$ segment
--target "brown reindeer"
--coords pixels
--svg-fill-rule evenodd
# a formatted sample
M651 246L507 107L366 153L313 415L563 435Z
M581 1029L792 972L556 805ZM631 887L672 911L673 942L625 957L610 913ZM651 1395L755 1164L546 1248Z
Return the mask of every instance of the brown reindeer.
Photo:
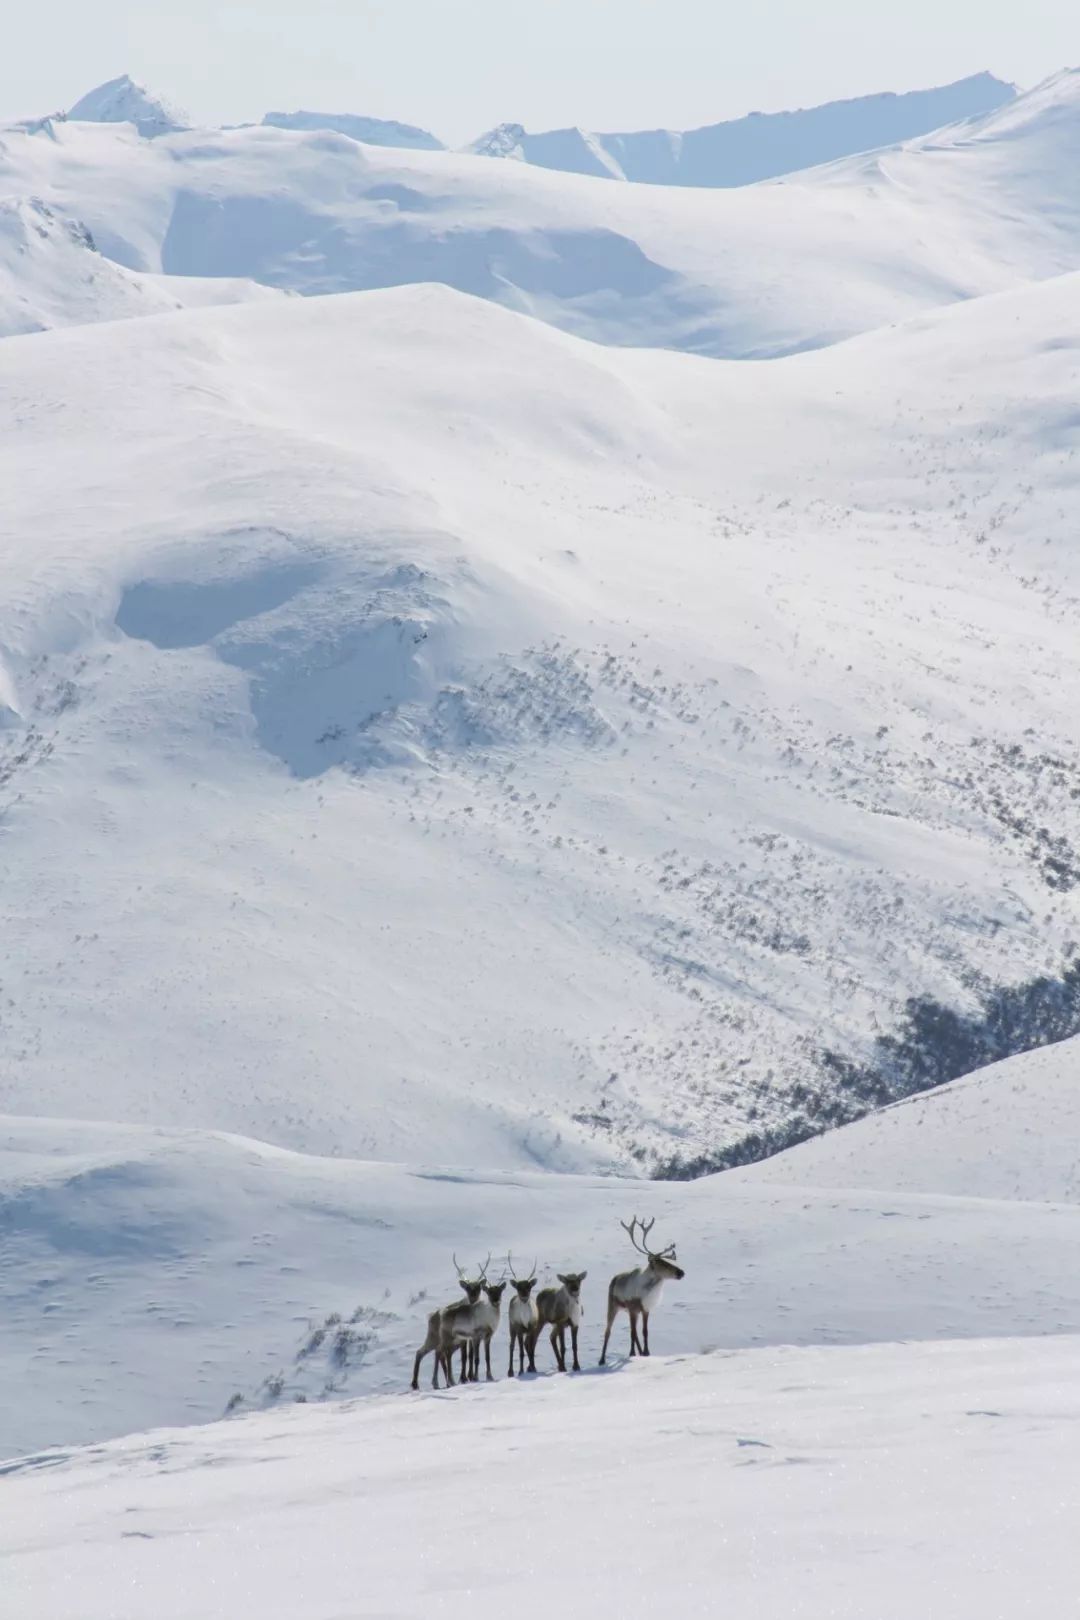
M575 1371L581 1370L578 1358L578 1331L581 1318L580 1287L588 1273L558 1274L557 1280L561 1286L541 1289L536 1300L538 1319L537 1334L543 1326L551 1326L550 1338L559 1370L566 1373L566 1328L570 1328L572 1347L572 1366Z
M604 1366L613 1323L619 1311L624 1309L629 1313L631 1334L630 1355L650 1355L648 1333L649 1315L659 1301L664 1281L668 1279L681 1280L686 1273L676 1264L675 1245L670 1245L660 1253L648 1250L647 1239L656 1219L641 1223L635 1215L630 1224L619 1222L629 1235L634 1248L646 1258L646 1265L614 1276L609 1285L607 1322L600 1362ZM642 1323L642 1339L638 1335L639 1316ZM640 1243L634 1233L640 1226Z
M455 1256L454 1262L460 1284L466 1295L465 1300L453 1303L435 1310L428 1316L426 1339L416 1353L411 1388L417 1391L419 1387L419 1370L424 1357L431 1352L435 1353L432 1383L432 1388L438 1388L438 1371L443 1362L442 1349L442 1320L445 1312L463 1308L475 1308L479 1301L483 1285L483 1275L476 1279L467 1279ZM463 1341L461 1345L461 1378L465 1379L467 1346ZM452 1374L448 1381L452 1383Z
M487 1300L479 1297L488 1287L486 1275L491 1256L490 1251L480 1270L477 1295L473 1297L470 1290L466 1300L443 1308L439 1315L439 1346L438 1355L443 1365L448 1388L454 1384L452 1362L454 1350L460 1349L462 1355L460 1382L474 1381L476 1377L476 1362L475 1341L481 1337L488 1322L490 1308ZM498 1315L496 1310L495 1321L497 1325Z
M536 1280L536 1259L529 1276L519 1278L513 1268L512 1258L508 1253L507 1262L515 1293L508 1307L508 1322L510 1338L510 1354L508 1376L514 1377L514 1354L516 1345L519 1353L519 1375L524 1373L527 1352L529 1372L535 1372L535 1347L539 1329L539 1316L536 1302L531 1296Z

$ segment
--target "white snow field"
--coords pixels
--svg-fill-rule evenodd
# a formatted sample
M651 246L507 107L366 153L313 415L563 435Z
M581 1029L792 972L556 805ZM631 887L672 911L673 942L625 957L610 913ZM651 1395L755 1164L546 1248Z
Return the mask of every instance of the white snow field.
M668 1286L651 1331L654 1351L687 1354L738 1348L1080 1333L1075 1111L1080 1040L1019 1058L750 1168L684 1183L411 1167L305 1157L232 1136L8 1117L0 1123L0 1220L6 1258L0 1286L0 1379L21 1393L0 1418L0 1455L96 1440L149 1425L213 1420L236 1395L246 1407L406 1389L429 1309L457 1293L452 1253L471 1271L493 1250L492 1276L510 1250L520 1271L536 1259L543 1275L587 1267L582 1362L595 1366L602 1338L607 1279L633 1259L620 1223L636 1212L655 1215L657 1236L676 1243L686 1279ZM845 1142L872 1129L865 1176L844 1152ZM506 1329L495 1340L494 1370L505 1375ZM624 1316L612 1341L622 1357L629 1337ZM545 1340L537 1364L548 1371L553 1358ZM982 1106L970 1109L971 1090L982 1087ZM923 1118L915 1143L910 1118Z
M675 1616L757 1615L763 1620L990 1620L1071 1615L1080 1578L1077 1338L1043 1341L770 1350L639 1362L605 1376L572 1376L262 1415L228 1425L154 1433L81 1452L49 1452L7 1465L0 1533L7 1612L31 1620L228 1620L243 1614L266 1620L407 1620L450 1616L647 1615L662 1603Z
M1080 278L1071 276L768 367L596 347L440 286L210 310L14 338L0 346L5 504L0 533L0 809L7 862L0 1107L15 1112L227 1130L307 1151L403 1161L589 1170L690 1162L733 1141L845 1095L826 1054L881 1068L910 998L931 998L977 1020L989 989L1061 974L1077 937L1080 830L1073 667L1077 586L1075 353L1080 339ZM1012 1048L1076 1029L1036 1017L1011 1029Z
M168 133L142 139L132 123L54 122L0 130L0 194L34 198L89 227L102 253L128 269L177 275L242 277L311 295L438 280L603 342L670 347L728 357L769 356L822 345L946 304L1071 271L1080 253L1080 209L1073 180L1080 148L1080 73L1064 73L993 112L930 135L773 182L720 192L673 186L626 185L470 155L361 145L341 133L266 127Z

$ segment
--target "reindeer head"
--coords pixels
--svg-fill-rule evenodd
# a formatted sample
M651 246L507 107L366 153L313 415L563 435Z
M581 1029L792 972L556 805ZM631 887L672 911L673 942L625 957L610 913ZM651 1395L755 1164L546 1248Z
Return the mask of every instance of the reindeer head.
M475 1279L467 1278L462 1267L457 1261L455 1252L453 1262L457 1271L459 1284L465 1292L468 1303L474 1306L478 1301L481 1293L485 1287L486 1271L491 1259L490 1252L480 1271L479 1276Z
M508 1285L506 1277L498 1282L484 1282L483 1290L491 1304L496 1307L500 1305L503 1293Z
M518 1277L513 1267L512 1256L507 1254L507 1263L510 1273L510 1277L519 1299L524 1303L528 1301L536 1282L536 1269L537 1263L535 1259L529 1275L525 1277Z
M580 1273L557 1274L557 1279L567 1290L572 1299L579 1298L581 1285L588 1274L584 1271Z
M684 1278L685 1273L676 1262L675 1244L671 1244L661 1251L653 1251L647 1247L647 1238L655 1222L655 1218L647 1222L641 1221L635 1216L629 1224L625 1222L620 1223L627 1232L636 1250L647 1258L650 1267L659 1277L680 1280ZM635 1234L640 1227L640 1240Z

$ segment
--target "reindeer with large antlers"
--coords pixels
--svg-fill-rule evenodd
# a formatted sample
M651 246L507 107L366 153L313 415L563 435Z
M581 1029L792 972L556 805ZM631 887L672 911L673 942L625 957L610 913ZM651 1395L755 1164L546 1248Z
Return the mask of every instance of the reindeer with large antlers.
M524 1373L527 1352L529 1372L536 1372L535 1347L539 1329L539 1317L537 1305L531 1296L536 1280L536 1259L528 1276L519 1278L513 1267L512 1256L508 1253L507 1262L515 1293L509 1302L508 1321L510 1340L510 1354L508 1376L514 1377L514 1354L516 1345L519 1353L519 1375Z
M438 1389L438 1375L440 1366L446 1365L448 1369L448 1384L453 1382L452 1373L444 1360L443 1349L443 1319L447 1312L473 1310L477 1307L483 1287L484 1275L474 1279L466 1278L464 1271L457 1261L455 1253L453 1259L459 1282L466 1295L466 1299L437 1309L429 1315L425 1340L416 1353L412 1383L412 1390L419 1390L419 1370L424 1357L431 1352L435 1353L432 1387ZM461 1356L461 1380L465 1381L467 1369L466 1361L468 1345L464 1339L460 1342Z
M630 1223L620 1222L638 1253L645 1257L646 1265L613 1277L609 1285L607 1322L600 1362L603 1366L613 1325L619 1311L624 1309L629 1313L631 1336L630 1356L650 1354L648 1332L649 1315L659 1301L664 1282L668 1279L681 1280L686 1273L677 1265L674 1243L658 1253L647 1247L647 1240L656 1218L646 1223L635 1216ZM638 1335L639 1316L642 1324L642 1339ZM636 1233L640 1227L640 1242Z

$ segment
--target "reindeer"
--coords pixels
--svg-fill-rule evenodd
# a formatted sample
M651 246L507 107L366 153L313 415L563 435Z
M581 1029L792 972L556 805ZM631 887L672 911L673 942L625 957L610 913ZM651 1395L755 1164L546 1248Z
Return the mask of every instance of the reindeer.
M508 1254L507 1262L516 1295L510 1301L508 1312L510 1343L509 1377L514 1377L514 1353L516 1344L519 1352L519 1374L524 1374L526 1351L528 1355L529 1372L535 1372L535 1347L539 1329L539 1319L537 1305L531 1296L536 1280L536 1259L529 1276L518 1278L512 1264L512 1256Z
M474 1308L478 1304L483 1286L483 1275L477 1279L466 1279L463 1270L457 1262L455 1254L454 1260L459 1282L466 1295L466 1299L437 1309L429 1315L425 1340L416 1353L411 1388L417 1391L419 1387L418 1379L421 1363L428 1353L435 1352L432 1387L437 1389L439 1367L443 1364L442 1345L442 1321L444 1313L462 1308ZM466 1372L466 1345L463 1341L462 1346L461 1376L463 1380Z
M492 1333L498 1321L498 1309L491 1322L489 1302L480 1299L480 1293L487 1290L486 1272L492 1258L490 1251L480 1271L474 1295L471 1282L467 1287L467 1299L445 1307L438 1313L439 1346L436 1357L442 1362L448 1388L454 1384L452 1364L454 1349L461 1349L460 1382L475 1380L477 1359L474 1341L483 1336L488 1327ZM454 1255L454 1261L464 1288L466 1284ZM499 1299L505 1284L497 1285Z
M483 1292L487 1299L481 1299L476 1308L473 1329L469 1344L469 1378L473 1381L479 1381L479 1355L481 1344L484 1348L487 1381L492 1381L490 1349L491 1340L499 1325L502 1296L508 1284L505 1274L498 1283L484 1282Z
M572 1346L572 1370L581 1371L578 1356L578 1330L581 1318L580 1287L588 1273L584 1271L580 1273L558 1274L557 1280L561 1286L541 1289L537 1296L536 1305L538 1318L537 1335L542 1327L551 1325L550 1337L559 1371L567 1371L565 1350L566 1328L570 1327Z
M630 1356L637 1354L649 1356L648 1323L650 1313L659 1301L664 1281L670 1278L681 1280L686 1273L676 1264L675 1245L670 1245L659 1253L648 1250L647 1239L656 1218L647 1223L634 1216L631 1223L619 1222L628 1233L635 1249L646 1258L646 1265L613 1277L609 1285L607 1322L600 1362L603 1367L614 1320L619 1310L626 1309L630 1318L631 1340ZM642 1318L642 1341L638 1336L638 1317ZM640 1244L634 1233L640 1225Z

